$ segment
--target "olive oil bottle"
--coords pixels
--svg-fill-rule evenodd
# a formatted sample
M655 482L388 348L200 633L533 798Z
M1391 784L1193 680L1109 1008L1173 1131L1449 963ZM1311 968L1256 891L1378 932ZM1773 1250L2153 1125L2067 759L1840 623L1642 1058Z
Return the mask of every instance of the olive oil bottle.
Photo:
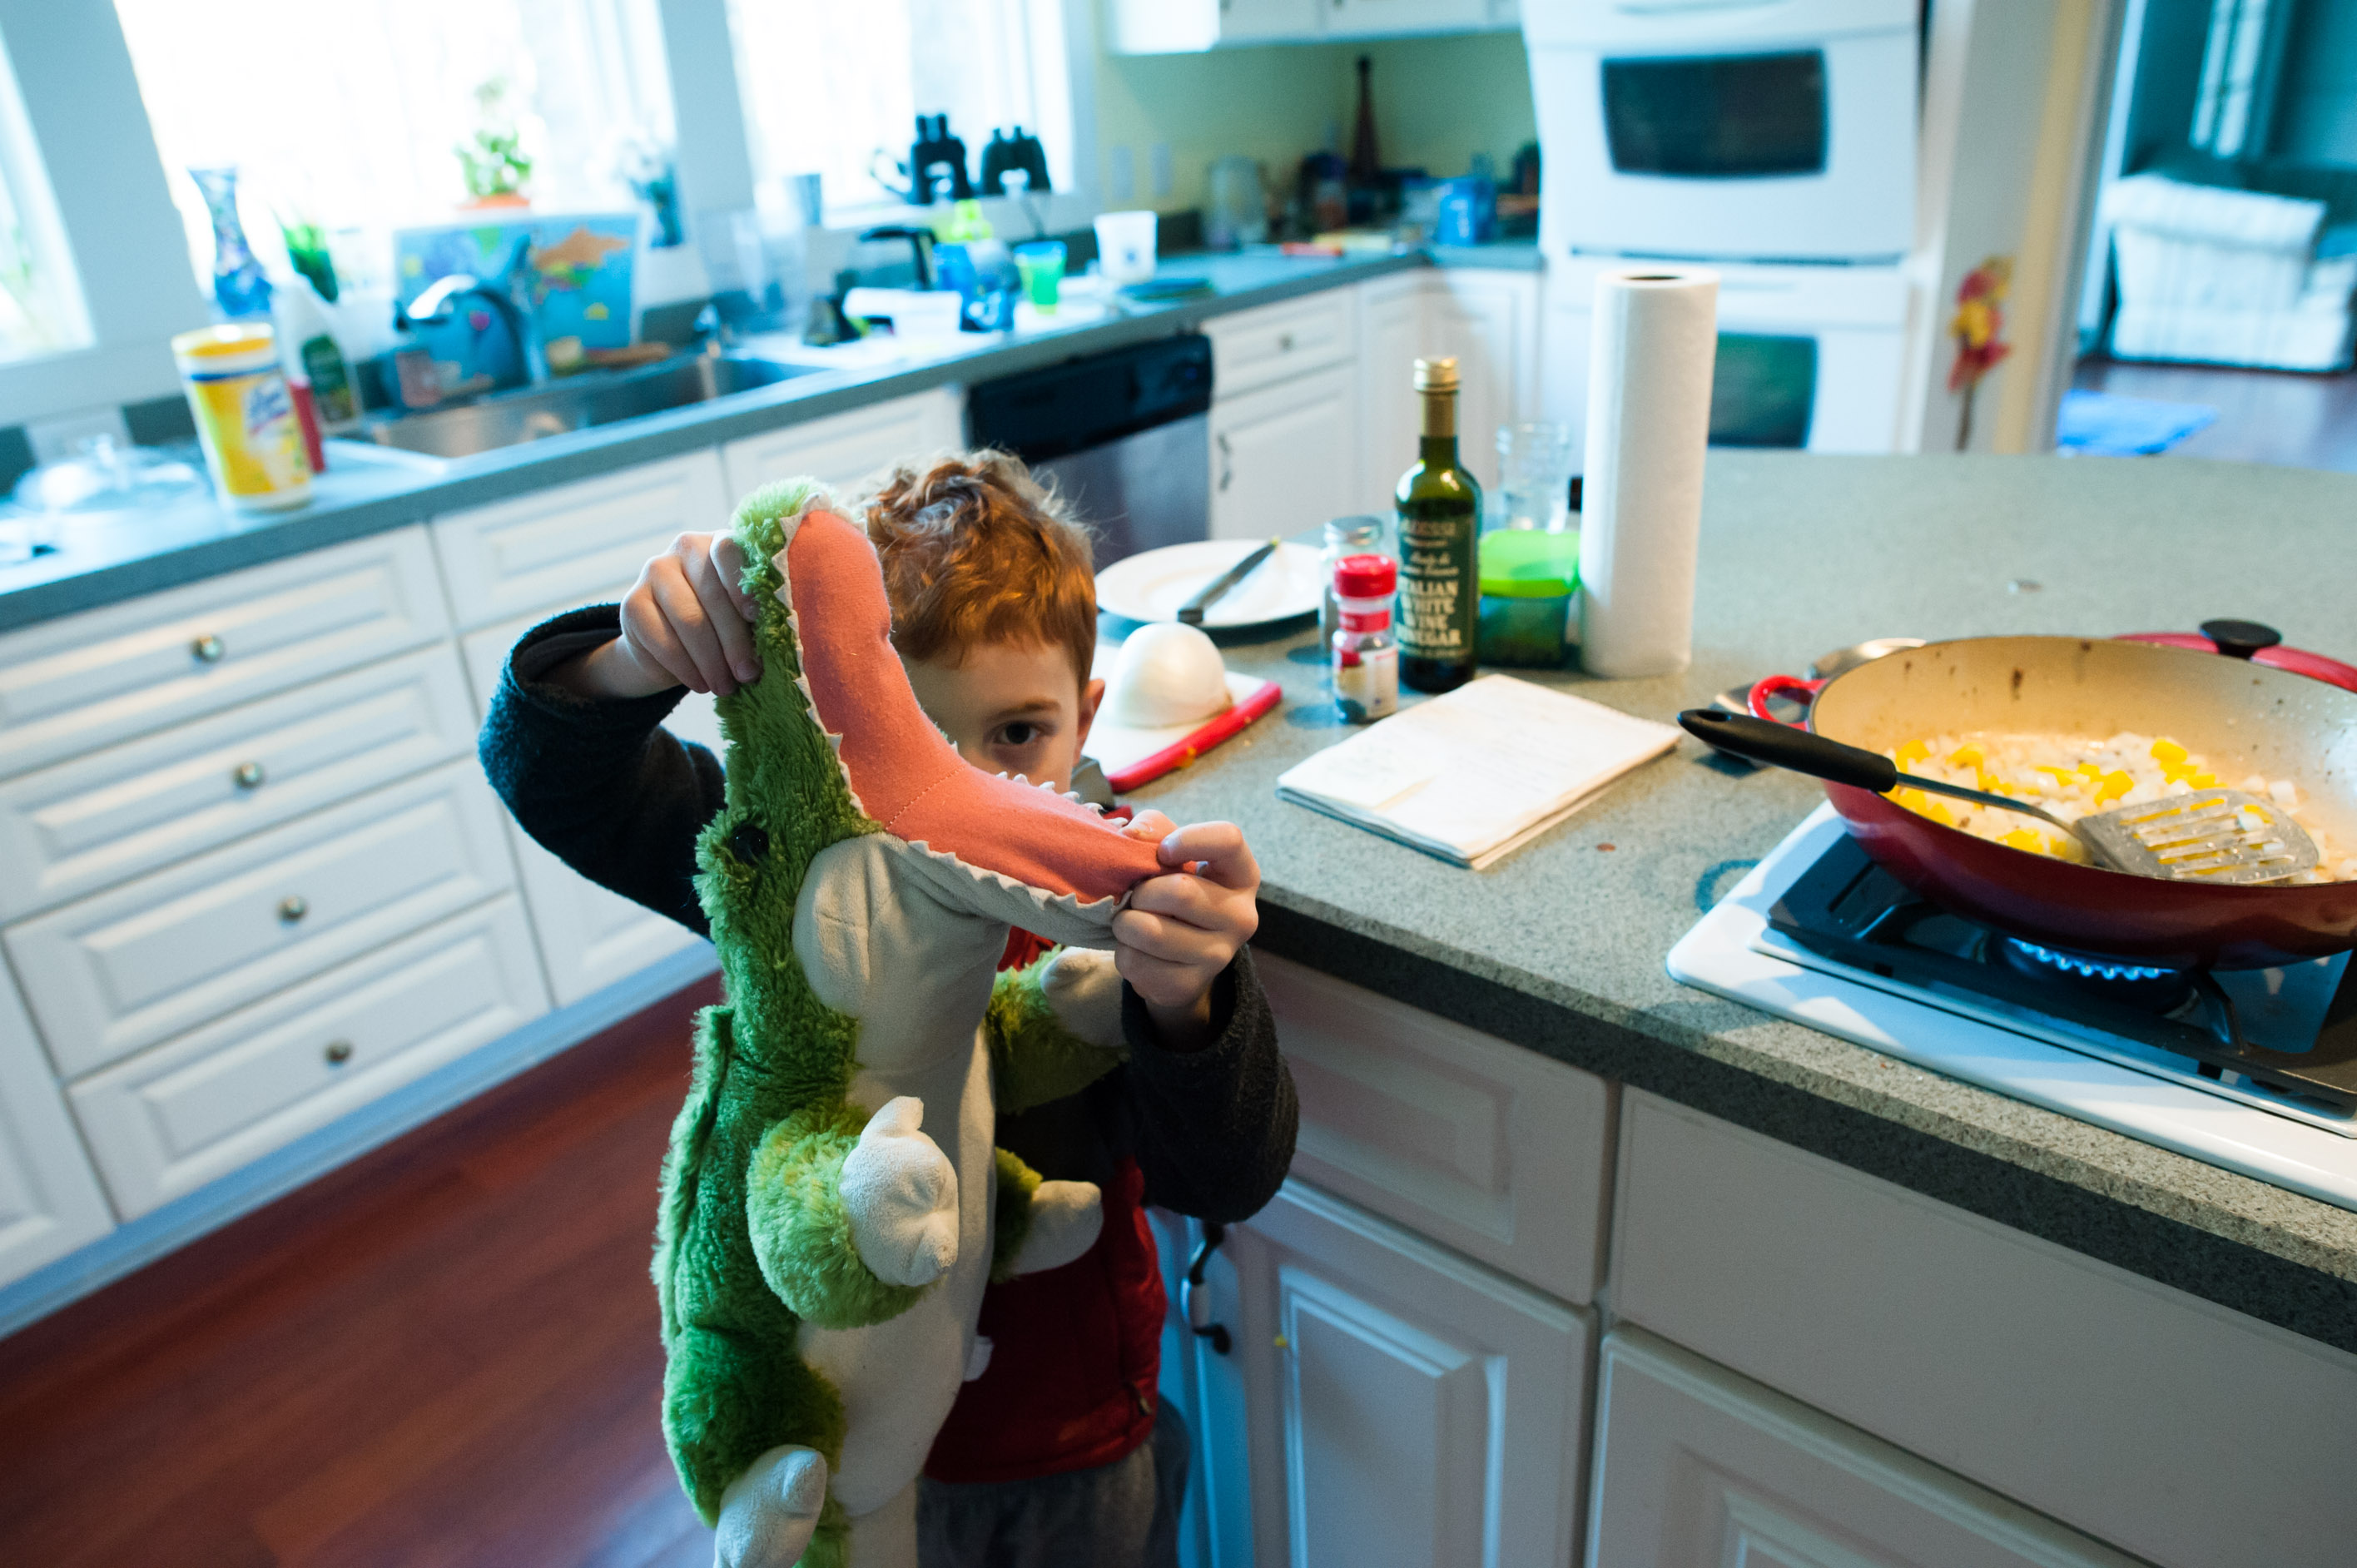
M1415 690L1438 693L1460 686L1474 674L1478 592L1475 550L1481 501L1478 483L1458 462L1456 420L1459 380L1455 358L1415 360L1414 384L1423 403L1419 459L1399 480L1395 492L1400 556L1397 628L1400 680Z

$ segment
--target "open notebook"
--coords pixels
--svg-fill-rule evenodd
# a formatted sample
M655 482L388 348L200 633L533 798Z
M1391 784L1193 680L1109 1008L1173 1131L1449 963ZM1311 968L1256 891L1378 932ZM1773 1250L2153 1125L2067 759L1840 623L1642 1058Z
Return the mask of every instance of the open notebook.
M1451 862L1481 870L1565 818L1622 774L1673 747L1682 732L1668 725L1635 718L1601 704L1510 677L1492 675L1399 713L1303 761L1278 779L1278 796L1353 822Z

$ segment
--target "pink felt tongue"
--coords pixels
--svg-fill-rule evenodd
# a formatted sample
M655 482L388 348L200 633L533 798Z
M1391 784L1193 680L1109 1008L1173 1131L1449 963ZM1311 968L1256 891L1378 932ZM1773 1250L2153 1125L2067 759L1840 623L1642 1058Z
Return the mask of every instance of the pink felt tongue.
M1052 793L984 773L964 762L920 707L889 639L890 615L878 561L863 530L829 511L805 514L788 547L786 566L805 674L822 725L842 737L841 755L860 805L892 834L1054 893L1077 895L1085 903L1117 895L1161 870L1153 844L1128 838L1085 808Z

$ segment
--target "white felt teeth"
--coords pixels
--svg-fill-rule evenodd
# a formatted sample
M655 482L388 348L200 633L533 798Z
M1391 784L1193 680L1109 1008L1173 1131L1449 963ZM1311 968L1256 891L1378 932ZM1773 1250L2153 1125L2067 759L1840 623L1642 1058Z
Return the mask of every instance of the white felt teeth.
M893 840L922 853L934 863L955 867L977 881L991 881L1039 909L1059 908L1090 919L1092 923L1109 923L1112 915L1127 905L1129 895L1110 896L1084 904L1073 894L1056 894L1023 882L1008 875L973 865L950 852L934 850L927 841Z

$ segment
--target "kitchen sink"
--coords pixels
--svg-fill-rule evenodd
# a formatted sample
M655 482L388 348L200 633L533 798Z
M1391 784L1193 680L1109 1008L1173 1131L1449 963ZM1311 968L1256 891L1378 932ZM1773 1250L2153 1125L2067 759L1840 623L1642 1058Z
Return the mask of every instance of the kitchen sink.
M550 385L490 395L465 405L368 421L343 438L448 460L677 408L818 372L823 367L785 364L762 360L700 355L677 358L632 371L588 371Z

